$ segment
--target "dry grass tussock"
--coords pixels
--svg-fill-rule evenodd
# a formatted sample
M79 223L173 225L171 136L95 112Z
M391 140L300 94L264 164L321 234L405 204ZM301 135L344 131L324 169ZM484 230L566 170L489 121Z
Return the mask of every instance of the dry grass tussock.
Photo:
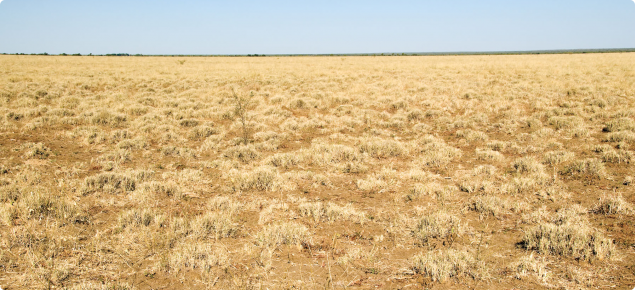
M526 249L533 250L539 253L544 254L558 255L571 257L582 260L595 260L614 259L616 256L616 250L613 241L604 237L600 231L591 227L586 218L580 216L580 210L575 208L561 210L552 223L542 223L528 230L523 239L523 245Z
M163 287L193 289L483 288L591 288L629 284L634 278L630 262L635 259L632 249L635 157L635 55L628 53L602 54L405 57L199 57L195 58L141 57L0 56L0 287L10 289L151 289Z
M417 255L413 258L411 266L413 271L429 277L434 281L438 281L443 282L451 278L457 278L482 279L485 274L483 267L470 252L452 249L444 251L435 251Z
M466 230L466 225L457 217L446 212L438 212L433 214L428 215L421 218L413 231L414 237L424 244L426 244L430 238L436 238L447 239L453 242L457 237L463 235Z

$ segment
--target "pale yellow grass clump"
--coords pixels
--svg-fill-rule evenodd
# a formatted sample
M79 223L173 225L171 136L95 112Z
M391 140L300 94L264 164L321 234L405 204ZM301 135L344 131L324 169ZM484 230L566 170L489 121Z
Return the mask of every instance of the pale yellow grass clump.
M519 259L515 264L516 276L517 279L523 279L530 275L536 277L540 281L544 283L548 280L551 274L547 268L547 264L544 259L536 258L532 252L529 256L524 256Z
M489 161L501 161L504 159L504 155L500 152L489 149L485 149L477 148L476 151L477 158L480 160Z
M605 128L604 126L603 131L608 132L616 132L626 130L631 131L635 131L635 121L631 118L624 117L620 118L614 119L606 123Z
M548 165L552 165L552 166L556 165L569 161L573 159L575 155L573 152L563 151L549 151L544 154L544 160L543 162Z
M635 133L634 133L630 131L621 131L617 132L612 132L606 135L605 139L603 139L607 142L624 142L632 144L635 143Z
M371 175L364 179L357 180L356 184L358 189L367 194L382 193L389 189L389 185L396 183L396 172L389 168L383 168L379 173Z
M258 224L266 224L275 219L280 217L280 212L289 212L289 206L287 203L281 202L277 200L272 200L269 205L260 212L259 217Z
M434 238L447 239L452 241L465 233L466 227L457 216L446 212L438 212L422 217L413 231L414 236L423 244L427 244L429 239Z
M419 199L424 196L431 196L440 200L443 200L451 196L453 192L456 188L449 186L445 186L437 182L432 182L428 183L415 183L411 189L406 193L404 197L406 201L413 201Z
M630 215L634 213L634 208L632 204L624 200L623 196L619 195L605 195L599 199L599 201L594 208L593 211L597 213L608 215L616 214L623 215Z
M230 266L230 259L228 255L227 250L223 245L204 242L194 242L190 241L177 245L169 255L168 264L163 266L169 271L173 271L177 273L187 269L194 270L199 269L203 271L208 272L215 267L225 268Z
M191 226L193 236L199 239L217 239L233 237L237 235L240 227L235 223L232 211L231 212L220 211L222 212L209 212L197 217L192 221Z
M503 215L511 213L517 213L525 211L528 209L528 205L526 203L517 201L513 201L503 198L497 196L487 195L481 195L483 196L478 196L472 199L472 201L468 203L467 208L476 212L480 213L480 217L483 218L491 215L492 216L500 219Z
M290 222L286 222L288 223L274 224L266 226L260 232L256 234L255 238L258 245L268 247L276 247L280 245L295 245L305 243L310 243L310 233L306 227L296 223Z
M150 209L145 209L141 210L137 209L132 209L122 213L118 219L118 224L119 230L123 230L127 228L133 228L143 226L147 227L151 225L155 224L159 226L163 225L165 218L157 213Z
M593 178L603 178L607 175L604 163L597 159L593 158L588 158L583 160L577 160L566 166L562 173L563 175L582 176L589 176Z
M19 148L24 152L23 156L28 159L29 158L45 159L51 155L51 150L42 143L32 143L28 142L30 143L25 143Z
M523 157L525 158L516 159L513 163L512 165L516 172L521 173L539 173L544 172L544 166L538 162L538 161L533 158L529 157Z
M341 265L347 265L359 261L372 263L377 259L377 255L378 249L374 248L370 250L359 247L355 247L353 248L349 248L346 252L346 254L342 256L337 259L337 263Z
M523 239L523 244L525 248L539 252L537 253L565 256L583 260L608 259L612 259L616 257L616 249L613 241L604 237L598 230L591 227L585 219L580 217L576 212L580 211L572 207L572 209L562 211L558 216L554 223L542 223L527 231Z
M72 290L133 290L138 288L132 286L127 283L119 282L121 283L113 282L103 283L99 282L87 281L83 281L85 282L78 283L67 289Z
M321 202L304 202L298 205L298 209L301 216L311 217L315 222L326 221L333 222L337 220L349 220L358 223L364 223L366 220L366 214L352 207L352 205L340 206L333 203L324 204Z
M51 194L38 191L33 192L25 192L15 196L8 196L7 201L11 202L8 204L4 204L1 209L1 217L4 222L9 225L13 224L15 220L20 219L23 221L30 220L41 220L49 218L56 219L65 223L86 223L90 220L88 216L81 207L77 206L75 203Z
M241 172L233 168L228 174L228 177L232 185L232 189L235 191L241 191L254 190L265 191L274 189L276 179L278 178L278 172L273 167L259 167L249 171Z
M150 171L145 171L131 171L120 173L114 173L106 172L84 178L84 185L82 189L82 194L88 194L95 191L101 190L109 193L124 192L129 192L135 190L139 181L143 181L149 178L154 173Z
M461 150L455 148L448 145L442 140L430 135L427 135L417 141L417 144L414 145L417 151L420 155L422 159L422 163L427 166L431 166L436 167L444 166L450 163L453 159L461 156Z
M414 273L422 274L429 277L434 281L438 281L442 282L446 281L450 278L464 278L479 279L484 277L483 266L470 252L452 249L445 251L435 251L417 255L413 258L411 266Z
M363 141L359 147L361 153L367 153L371 156L377 158L384 158L400 156L406 155L409 152L405 145L401 142L393 140L372 139Z

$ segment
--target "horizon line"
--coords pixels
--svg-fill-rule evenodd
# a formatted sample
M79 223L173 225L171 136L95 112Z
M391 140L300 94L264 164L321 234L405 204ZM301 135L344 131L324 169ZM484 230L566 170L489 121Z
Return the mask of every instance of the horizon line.
M539 50L523 50L501 51L461 51L439 52L385 52L363 53L305 53L283 54L138 54L127 53L87 54L76 53L72 54L63 53L55 54L50 54L45 52L41 53L0 53L0 55L12 55L57 56L112 56L163 57L279 57L308 56L401 56L439 56L446 55L450 56L455 55L513 55L536 54L564 54L595 53L635 52L635 48L603 48L599 49L561 49Z

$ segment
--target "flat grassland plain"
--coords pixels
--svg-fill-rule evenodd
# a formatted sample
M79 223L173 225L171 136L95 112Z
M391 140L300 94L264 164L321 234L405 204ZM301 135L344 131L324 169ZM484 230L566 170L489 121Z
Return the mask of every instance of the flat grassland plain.
M338 289L346 288L517 289L631 289L635 284L635 166L635 53L607 54L483 56L362 57L287 57L231 58L0 56L0 286L6 289Z

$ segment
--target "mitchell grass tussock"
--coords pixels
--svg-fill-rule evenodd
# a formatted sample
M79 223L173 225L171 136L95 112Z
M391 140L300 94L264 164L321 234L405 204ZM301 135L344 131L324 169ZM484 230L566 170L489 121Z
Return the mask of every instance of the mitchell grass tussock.
M364 179L357 180L356 184L358 189L363 192L370 194L379 193L383 192L388 186L389 184L387 181L380 177L374 176L369 176L368 178Z
M182 193L181 189L179 185L172 181L163 182L157 181L152 181L150 182L144 183L140 186L143 191L150 193L157 194L173 198L179 199L182 197Z
M367 153L372 157L380 159L384 158L402 156L408 154L408 150L405 145L401 142L393 140L373 139L362 142L359 147L361 153Z
M114 173L108 172L98 174L84 178L84 186L82 189L82 193L85 195L94 192L98 190L102 190L109 193L115 193L118 191L129 192L135 190L137 185L137 179L129 174Z
M209 238L217 239L234 237L238 234L239 228L238 224L234 222L233 213L224 211L219 212L209 212L197 217L192 221L191 226L193 236L198 239L211 239Z
M416 152L420 154L421 161L424 165L434 167L440 167L449 164L453 159L461 156L461 150L447 145L444 141L430 135L427 135L417 141L417 144L415 144Z
M549 151L544 154L544 156L543 163L549 165L554 166L572 160L575 156L576 155L572 152L564 151Z
M265 164L283 168L287 169L293 166L295 166L301 163L301 157L296 154L292 153L277 153L267 158L264 162Z
M546 254L570 257L582 260L596 260L613 259L616 255L616 250L612 240L605 238L598 230L593 228L585 220L573 222L568 221L560 224L548 223L540 224L526 231L522 242L524 247L529 250L533 250L541 254Z
M274 248L281 245L290 245L309 244L311 243L310 234L306 227L297 223L291 222L287 222L285 223L266 225L261 231L257 233L255 237L257 246L272 247Z
M632 215L635 211L633 205L625 200L622 195L605 195L599 199L599 201L592 210L594 212L599 214L610 215Z
M553 125L555 130L568 129L575 129L580 127L584 125L584 121L579 117L575 116L555 116L548 119L548 121L549 125Z
M484 266L470 253L466 251L451 249L446 250L437 250L433 252L418 254L412 259L411 268L416 274L421 274L430 278L434 281L444 282L451 278L461 278L482 279L485 275Z
M515 160L512 165L515 171L519 173L539 173L544 172L544 166L539 162L533 158L529 157L524 157Z
M603 162L608 163L631 163L634 159L635 161L635 157L633 153L627 150L615 150L611 149L606 151L601 152L601 158Z
M337 144L333 144L313 143L310 149L305 154L311 157L312 162L311 163L322 166L349 162L364 161L363 156L359 151L352 147L344 145Z
M604 139L605 142L622 142L631 143L631 144L635 143L635 133L634 133L630 131L621 131L617 132L614 132L608 133Z
M233 168L228 174L228 178L231 182L232 190L237 191L246 191L251 190L266 191L273 190L276 186L276 182L279 175L277 171L274 167L258 167L250 171L239 171Z
M544 259L534 257L534 253L532 253L528 256L524 256L520 258L517 262L513 264L513 267L516 272L515 277L520 280L524 279L529 276L533 276L541 282L545 284L551 275L547 267L547 264Z
M608 132L629 131L635 131L635 122L633 119L625 117L621 117L623 118L614 119L605 124L605 126L603 129L604 132Z
M346 254L340 257L335 262L340 265L348 265L353 264L353 265L357 262L361 261L363 263L367 262L370 263L377 261L377 252L379 252L379 249L374 248L370 250L365 249L360 247L351 248L347 249Z
M331 223L338 220L348 220L357 223L363 224L366 220L366 214L353 208L352 205L341 206L331 203L325 204L321 202L304 202L298 205L299 216L310 217L316 222L327 221Z
M500 161L504 160L504 155L497 151L496 151L489 149L481 149L477 148L475 151L478 160L489 161Z
M151 209L132 209L121 213L119 217L117 222L118 228L121 231L127 228L132 228L144 226L147 227L155 223L159 226L163 226L164 218Z
M27 142L29 143L25 143L20 146L20 150L24 151L23 157L27 159L35 158L38 159L44 159L48 158L51 154L51 150L42 143L33 143Z
M224 246L207 242L193 241L182 243L175 247L171 252L168 259L168 264L163 266L169 271L178 273L183 272L187 269L195 270L198 269L204 272L210 272L214 267L225 268L230 267L230 259Z
M449 186L444 186L439 183L435 182L431 182L429 183L415 183L410 190L406 193L404 197L406 201L412 201L417 200L424 196L432 196L438 199L442 199L449 196L452 192L453 188Z
M106 283L90 281L83 281L85 282L77 283L66 289L73 290L136 290L137 288L127 283L119 282L108 282Z
M103 110L105 111L83 113L80 117L83 117L86 123L93 125L105 126L114 127L121 127L128 119L126 115L113 113Z
M267 207L261 210L259 215L258 224L267 224L281 214L287 213L289 210L289 205L286 203L275 200L275 201L271 202Z
M238 201L231 197L225 196L216 196L218 197L211 198L208 203L209 208L214 211L220 211L230 213L236 213L244 207L243 203Z
M364 179L360 179L356 181L357 188L363 192L368 194L381 193L388 189L389 185L395 184L397 175L395 171L389 168L382 168L382 170L378 173L368 176Z
M459 130L455 133L456 137L464 139L465 141L469 143L474 142L480 142L487 141L488 137L486 133L469 129L464 129L466 130Z
M89 219L85 212L75 204L59 197L37 191L24 194L12 205L8 205L3 208L3 219L9 224L19 218L24 220L33 219L39 220L46 218L52 218L63 222L78 223L87 223Z
M466 229L466 225L457 216L444 211L440 211L423 217L418 221L417 225L413 231L413 235L420 243L424 245L428 243L429 239L435 238L442 239L454 240L465 233Z
M561 174L571 176L587 176L599 179L603 178L607 175L606 170L604 164L600 160L593 158L589 158L581 160L576 160L566 166L561 172Z
M223 152L223 156L231 159L238 160L244 163L249 163L256 160L260 158L260 153L255 149L254 145L251 144L247 145L241 145L229 148Z
M467 209L475 211L480 214L480 218L484 218L491 215L496 218L501 218L503 214L514 213L518 213L526 211L528 209L528 205L526 203L507 200L493 195L481 195L473 198L467 205Z
M202 140L208 137L219 133L219 130L213 127L213 123L208 125L202 125L194 127L190 130L188 134L188 138L194 140Z
M196 156L196 151L189 148L180 147L174 146L164 146L164 147L160 149L164 156L184 157L185 158L195 158Z
M5 186L1 186L0 189L0 202L7 202L11 203L17 201L23 194L24 190L17 186L13 185L7 185Z

